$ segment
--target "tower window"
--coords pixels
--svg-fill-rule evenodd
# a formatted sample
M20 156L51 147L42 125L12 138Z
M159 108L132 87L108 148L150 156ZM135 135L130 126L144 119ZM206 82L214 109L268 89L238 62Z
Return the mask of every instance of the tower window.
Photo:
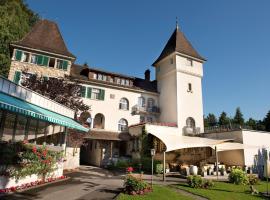
M188 65L186 66L193 66L193 62L192 59L187 58L186 64Z
M192 84L190 83L188 83L188 92L192 92Z

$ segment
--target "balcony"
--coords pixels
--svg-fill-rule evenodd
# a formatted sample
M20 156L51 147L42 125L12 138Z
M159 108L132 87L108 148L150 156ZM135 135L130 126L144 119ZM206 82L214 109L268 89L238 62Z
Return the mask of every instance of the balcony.
M133 115L144 114L160 114L160 110L159 107L155 106L151 107L145 107L138 105L136 105L132 107L132 113Z
M74 118L74 110L71 109L52 100L25 87L16 84L11 81L0 76L0 92L2 92L23 100L46 109L60 114L66 116L70 118Z
M183 126L183 134L187 136L197 135L200 134L200 128L198 127L189 127L185 126L184 128Z

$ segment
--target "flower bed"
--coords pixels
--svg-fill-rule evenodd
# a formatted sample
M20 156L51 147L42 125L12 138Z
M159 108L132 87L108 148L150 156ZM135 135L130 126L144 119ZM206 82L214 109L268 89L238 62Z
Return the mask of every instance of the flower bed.
M48 178L44 180L42 179L37 180L25 183L22 183L22 182L26 180L31 180L26 178L25 179L25 180L20 181L20 184L15 185L6 187L7 188L1 189L0 190L0 194L4 194L18 191L26 189L40 185L52 182L58 180L66 179L67 177L62 175L62 176L52 178ZM4 178L6 177L0 177L0 180ZM33 178L32 175L31 177ZM34 174L33 176L35 176Z

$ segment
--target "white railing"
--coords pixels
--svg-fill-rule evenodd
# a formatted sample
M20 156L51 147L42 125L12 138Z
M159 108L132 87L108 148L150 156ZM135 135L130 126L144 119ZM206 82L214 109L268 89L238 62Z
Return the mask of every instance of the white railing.
M29 89L25 87L18 85L11 81L0 76L0 91L28 102L46 109L60 114L71 118L74 118L74 114L75 114L74 110L73 110L54 101Z

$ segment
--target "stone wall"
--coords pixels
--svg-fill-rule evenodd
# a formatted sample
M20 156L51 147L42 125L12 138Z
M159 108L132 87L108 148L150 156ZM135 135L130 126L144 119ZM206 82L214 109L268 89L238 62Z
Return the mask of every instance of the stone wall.
M9 73L8 79L12 81L13 81L14 77L15 71L25 71L33 74L37 74L39 76L58 77L63 77L70 74L70 65L68 66L68 70L66 71L50 67L41 66L34 64L25 62L21 62L13 60L12 60Z

